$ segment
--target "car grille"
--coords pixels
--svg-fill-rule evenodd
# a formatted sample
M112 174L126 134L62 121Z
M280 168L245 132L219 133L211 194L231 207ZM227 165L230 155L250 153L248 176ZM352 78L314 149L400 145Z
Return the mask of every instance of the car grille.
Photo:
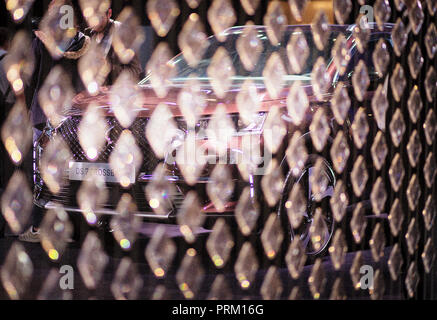
M146 118L137 118L129 129L130 129L136 140L136 142L142 152L143 160L140 170L141 173L152 174L159 161L155 156L145 136L145 129L148 119ZM148 212L153 211L149 206L144 193L145 184L136 183L128 190L123 189L116 183L107 183L107 187L109 192L109 199L106 208L111 209L115 208L122 193L130 193L135 200L139 211ZM80 116L76 116L67 118L57 130L57 134L61 134L71 150L74 160L78 162L88 162L85 153L80 145L77 135L77 131L81 120ZM58 194L53 195L44 184L36 196L38 202L54 201L65 206L78 207L76 199L76 195L81 185L81 181L66 181L65 185ZM115 117L106 117L108 128L107 137L113 142L107 144L100 152L99 156L96 162L108 162L110 154L114 148L119 137L124 128L118 122ZM37 172L36 182L41 180Z
M155 156L145 136L145 129L148 119L149 118L137 118L129 129L130 129L136 140L136 142L142 152L143 158L143 162L140 171L149 174L153 172L159 161ZM74 160L79 161L87 162L86 154L81 147L77 135L77 130L82 117L74 116L76 117L71 117L64 121L62 125L59 127L57 132L62 135L65 141L69 146L74 156ZM124 128L122 127L114 117L106 117L108 128L107 136L112 142L111 144L107 144L100 152L99 156L96 162L108 162L110 154L114 148L119 137Z

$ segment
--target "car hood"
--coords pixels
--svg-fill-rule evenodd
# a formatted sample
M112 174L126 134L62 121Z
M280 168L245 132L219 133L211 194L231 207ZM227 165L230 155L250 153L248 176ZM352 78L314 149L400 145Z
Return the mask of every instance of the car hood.
M182 116L177 102L179 93L183 89L179 87L171 87L167 93L166 97L162 98L158 97L153 89L150 85L139 85L138 87L140 92L142 105L138 113L138 117L150 117L154 110L160 103L164 103L168 105L175 116ZM113 116L111 96L111 87L102 87L100 91L97 95L91 95L86 92L80 93L74 97L72 107L66 116L82 115L86 110L89 105L93 104L101 107L106 116ZM211 88L207 88L201 89L205 97L206 102L206 106L202 114L205 115L213 114L218 104L222 104L226 106L228 113L234 113L238 112L236 98L241 89L241 86L236 86L228 91L225 98L221 99L216 96ZM260 111L269 111L273 105L285 105L288 93L288 89L284 88L279 96L273 100L264 86L258 86L258 95L261 102ZM308 81L303 86L310 100L313 101L311 86Z

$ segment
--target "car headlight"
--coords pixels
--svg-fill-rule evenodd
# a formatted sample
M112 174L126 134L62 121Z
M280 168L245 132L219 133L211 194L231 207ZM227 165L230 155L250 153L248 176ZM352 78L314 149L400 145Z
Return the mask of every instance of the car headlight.
M257 134L261 134L267 114L266 112L262 112L255 115L254 116L252 122L251 122L247 125L240 119L238 119L237 126L237 135Z
M235 136L238 136L250 134L261 134L265 120L267 116L267 112L261 112L254 115L252 123L246 124L240 119L239 114L230 114L230 116L234 122L236 131ZM197 139L207 139L206 130L208 127L209 122L212 116L202 116L198 121L193 129L195 130L197 135ZM182 131L187 132L190 130L187 126L186 122L183 117L177 117L176 120L178 128Z

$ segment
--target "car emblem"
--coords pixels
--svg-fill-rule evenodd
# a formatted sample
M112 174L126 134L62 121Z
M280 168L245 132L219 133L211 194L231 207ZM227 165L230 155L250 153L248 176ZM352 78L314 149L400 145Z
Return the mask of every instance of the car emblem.
M116 126L112 125L105 131L105 138L107 142L108 147L109 146L113 144L114 142L111 137L112 130L116 129L115 128L115 127Z

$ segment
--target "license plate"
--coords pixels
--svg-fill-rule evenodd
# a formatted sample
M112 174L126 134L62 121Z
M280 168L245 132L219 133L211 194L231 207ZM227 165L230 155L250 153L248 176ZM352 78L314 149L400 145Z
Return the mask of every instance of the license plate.
M89 178L98 177L102 177L106 183L107 182L117 183L119 182L115 175L114 176L114 171L108 163L99 163L77 162L70 162L69 167L69 180L82 181L89 177ZM130 182L133 183L135 182L135 168L132 168L132 171L130 175Z

